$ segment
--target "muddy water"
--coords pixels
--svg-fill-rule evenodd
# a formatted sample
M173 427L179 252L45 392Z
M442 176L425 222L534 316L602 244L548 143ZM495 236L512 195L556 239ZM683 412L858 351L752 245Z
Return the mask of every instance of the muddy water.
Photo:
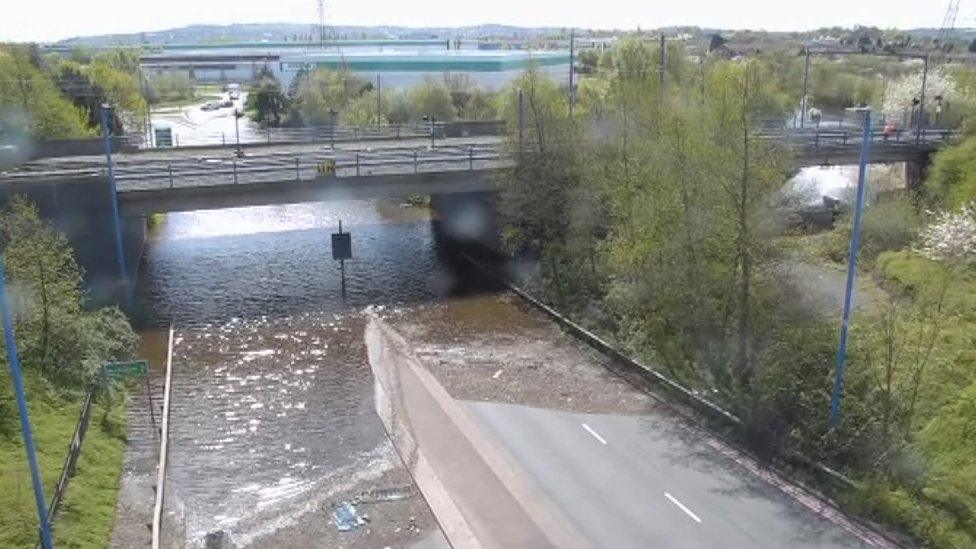
M201 546L207 533L223 530L237 546L321 547L406 545L439 536L433 519L396 456L374 411L372 380L363 343L363 308L371 304L395 311L451 299L452 295L485 289L486 283L455 273L446 259L450 255L435 237L427 210L383 201L352 201L170 214L148 246L136 290L136 316L154 365L162 364L166 325L176 326L167 511L168 539L175 545ZM370 525L341 538L329 521L330 506L375 492L398 494L393 501L372 505ZM339 267L331 258L329 236L341 222L352 235L354 260L346 263L346 296L342 296Z
M322 204L301 204L170 214L147 248L134 297L137 323L146 326L165 326L171 322L179 326L191 326L237 318L272 317L307 312L355 310L370 304L406 304L426 301L450 294L457 281L445 266L425 209L401 206L387 201L345 201ZM342 296L339 264L331 258L330 236L342 221L344 231L352 233L354 259L346 262L346 295Z

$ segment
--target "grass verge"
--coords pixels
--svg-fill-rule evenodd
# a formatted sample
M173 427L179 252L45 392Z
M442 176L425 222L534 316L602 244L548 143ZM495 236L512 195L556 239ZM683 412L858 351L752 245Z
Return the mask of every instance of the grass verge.
M76 474L70 481L61 510L54 524L55 545L59 547L80 548L103 548L108 546L114 521L117 492L125 446L124 438L126 419L124 399L118 398L111 406L106 399L100 399L92 411L91 421L77 466ZM33 547L37 540L37 514L25 450L22 442L9 374L5 366L0 374L0 547ZM32 372L25 372L25 382L29 400L29 412L35 439L45 494L49 502L66 457L68 444L76 426L83 400L82 392L57 388Z

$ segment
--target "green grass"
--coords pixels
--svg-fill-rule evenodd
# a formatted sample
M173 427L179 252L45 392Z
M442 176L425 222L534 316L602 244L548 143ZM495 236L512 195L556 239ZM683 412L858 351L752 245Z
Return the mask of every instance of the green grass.
M938 281L942 280L943 270L939 264L911 252L902 251L900 252L886 252L879 255L876 264L878 272L888 281L895 283L916 300L933 299L940 288ZM976 322L976 277L972 271L960 273L946 287L945 303L949 312L963 315L968 322Z
M855 508L880 519L898 525L929 547L976 547L976 461L972 457L976 451L976 273L957 271L945 292L944 316L936 346L919 390L919 401L913 428L913 453L920 457L920 475L911 482L896 484L879 479L869 482L851 501ZM944 270L939 264L911 252L884 252L877 259L875 273L887 286L915 304L930 302L941 290ZM929 322L925 318L915 322Z
M103 548L108 545L114 521L117 491L125 445L122 434L125 430L125 404L119 400L112 408L101 402L96 404L74 478L70 482L61 511L54 524L56 547ZM0 379L0 413L5 415L0 421L0 547L33 547L36 541L37 516L30 476L12 395L10 379L4 366ZM67 453L67 447L77 422L83 399L81 391L68 391L54 387L36 374L27 372L25 381L29 398L29 412L38 452L38 458L46 497L50 500Z

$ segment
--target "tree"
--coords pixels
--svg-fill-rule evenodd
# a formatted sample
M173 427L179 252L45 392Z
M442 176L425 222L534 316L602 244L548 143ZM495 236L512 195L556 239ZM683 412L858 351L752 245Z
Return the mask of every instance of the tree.
M363 94L367 85L362 79L345 69L337 71L325 68L318 68L312 71L303 71L295 77L288 95L290 125L320 125L333 123L333 112L343 119L343 112L352 101ZM375 123L375 112L372 124Z
M380 112L381 105L379 104L377 91L372 90L363 93L348 103L343 110L341 114L341 118L342 122L347 124L364 126L375 125L384 125L388 123L384 104L383 106L384 110Z
M555 301L566 304L566 297L574 293L568 284L576 278L563 270L575 271L582 264L590 265L584 254L567 253L572 240L571 210L580 205L577 219L589 219L582 211L590 202L582 186L582 175L579 165L580 159L574 146L577 134L568 118L567 96L536 66L532 64L502 95L501 113L507 122L509 144L520 159L518 168L506 175L506 186L502 196L501 213L506 222L505 242L518 255L538 258L546 280L553 284ZM522 90L524 102L524 139L519 149L518 133L519 121L518 90ZM592 246L593 238L586 238L585 245Z
M925 188L928 195L928 200L934 205L949 208L959 207L966 203L976 199L976 137L969 137L957 145L944 148L934 155L932 164L925 180Z
M100 102L107 103L113 107L116 121L113 125L113 133L120 134L127 128L133 128L138 134L144 123L143 116L146 112L147 106L142 94L142 89L136 72L126 72L127 62L124 54L121 59L116 59L112 56L97 58L87 69L87 74L92 86L99 93L97 98Z
M87 114L60 96L56 87L31 61L25 49L11 46L0 47L0 74L5 75L0 81L0 131L11 136L28 136L38 138L56 138L83 137L91 134L85 123Z
M931 67L926 77L925 111L930 114L934 113L940 97L943 105L957 105L957 110L968 111L971 107L975 98L957 85L957 77L953 72L942 67ZM920 99L921 88L923 76L923 72L919 70L903 76L890 82L886 89L884 103L882 107L884 115L891 117L904 118L906 114L911 114L914 99Z
M284 95L280 82L269 70L265 69L260 73L256 83L249 87L248 94L245 104L245 109L250 112L252 120L271 126L279 126L288 106L288 98Z
M0 216L0 228L5 245L4 259L16 325L18 344L25 365L38 369L50 378L73 385L96 382L102 362L126 357L134 349L136 338L123 314L116 308L86 310L82 273L64 236L57 233L39 217L36 207L26 199L15 196Z
M418 120L425 116L433 116L439 121L450 121L455 119L455 109L451 94L446 85L428 77L423 82L409 90L408 95L414 120Z

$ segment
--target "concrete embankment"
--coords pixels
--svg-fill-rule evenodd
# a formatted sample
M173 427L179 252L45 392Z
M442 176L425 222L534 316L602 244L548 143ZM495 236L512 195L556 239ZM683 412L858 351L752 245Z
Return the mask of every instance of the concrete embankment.
M414 357L402 337L377 316L371 315L367 324L365 335L370 362L376 381L376 402L378 414L451 543L456 548L499 547L581 547L575 528L547 503L541 492L515 463L488 438L463 408Z

